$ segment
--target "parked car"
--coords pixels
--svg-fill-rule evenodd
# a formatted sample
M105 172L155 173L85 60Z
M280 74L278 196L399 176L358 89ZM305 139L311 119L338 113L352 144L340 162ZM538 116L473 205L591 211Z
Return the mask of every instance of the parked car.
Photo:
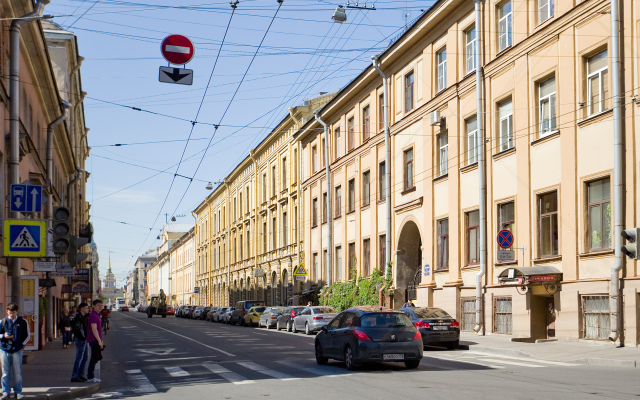
M229 324L231 319L231 316L233 312L235 309L234 307L228 307L226 311L221 317L222 318L222 322Z
M203 307L195 307L194 311L191 314L191 318L194 319L200 319L202 315Z
M232 313L231 314L229 322L231 324L237 324L244 325L245 321L244 317L251 308L257 306L264 306L264 301L247 300L243 300L237 302Z
M210 307L203 307L203 309L199 319L205 320L210 309Z
M282 314L277 318L276 327L277 330L285 329L289 332L293 331L292 330L292 321L301 311L305 309L305 306L292 306L285 308Z
M292 330L295 333L302 331L309 335L320 330L322 326L329 323L338 313L338 312L335 308L326 306L309 306L305 308L293 319Z
M174 307L170 306L168 306L167 309L167 315L174 315L175 317L175 311Z
M208 311L205 319L212 322L213 321L213 317L219 308L220 307L210 307L210 309Z
M251 326L258 325L261 316L264 311L265 311L266 307L262 306L256 306L251 308L247 311L247 312L244 318L244 324L247 325Z
M145 313L147 308L147 306L145 305L139 305L137 309L139 313L140 312Z
M459 323L445 311L439 308L431 307L408 307L400 309L410 318L412 323L416 326L421 334L424 345L442 345L451 351L459 346L460 328Z
M285 311L285 307L278 306L276 307L270 307L266 309L262 314L258 323L258 327L265 327L269 329L276 326L278 318Z
M327 364L329 358L344 361L347 369L352 370L367 362L403 362L407 368L413 369L418 367L423 356L423 346L421 334L404 312L376 306L360 306L343 311L328 324L323 326L315 339L315 353L317 363L321 365Z
M219 307L213 315L211 320L214 322L222 322L222 317L226 311L227 309L227 307Z
M193 314L198 307L199 306L190 306L190 307L187 314L187 318L192 319L193 319Z

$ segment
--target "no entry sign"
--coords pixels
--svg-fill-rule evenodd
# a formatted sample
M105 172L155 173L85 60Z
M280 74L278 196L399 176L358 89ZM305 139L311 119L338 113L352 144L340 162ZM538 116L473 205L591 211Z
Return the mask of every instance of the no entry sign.
M189 62L194 55L194 46L190 39L182 35L173 34L173 35L168 36L162 41L161 48L162 55L169 63L176 64L185 64Z

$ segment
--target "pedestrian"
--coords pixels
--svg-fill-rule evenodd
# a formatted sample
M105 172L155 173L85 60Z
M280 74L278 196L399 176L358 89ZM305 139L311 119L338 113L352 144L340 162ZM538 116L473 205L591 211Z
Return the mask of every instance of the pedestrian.
M412 299L408 299L406 303L403 306L403 308L410 307L415 307L415 305L413 303Z
M71 320L66 309L63 309L61 318L58 324L58 330L61 332L63 344L63 348L68 348L71 340Z
M78 312L76 307L74 306L72 307L71 308L71 312L70 310L69 316L71 320L72 325L73 327L73 322L75 317L77 313ZM72 328L71 333L71 338L70 343L74 343L75 341L75 336Z
M86 302L79 305L79 310L74 318L73 322L72 331L75 337L76 355L72 375L71 382L84 382L88 380L85 376L85 371L89 357L89 347L87 342L89 306Z
M307 307L308 305L309 307L312 306L312 301L308 301Z
M7 317L3 319L0 325L0 340L2 371L2 399L8 399L11 391L11 378L13 378L13 389L17 399L22 399L25 397L22 393L22 374L21 370L24 346L30 341L30 331L27 323L22 317L18 316L18 305L14 303L9 303L7 307Z
M97 364L102 358L101 352L105 348L102 339L102 324L100 316L100 312L103 308L103 303L101 299L97 299L92 302L93 310L88 319L87 342L91 352L89 361L87 377L89 382L100 382L101 380L95 377L95 369Z

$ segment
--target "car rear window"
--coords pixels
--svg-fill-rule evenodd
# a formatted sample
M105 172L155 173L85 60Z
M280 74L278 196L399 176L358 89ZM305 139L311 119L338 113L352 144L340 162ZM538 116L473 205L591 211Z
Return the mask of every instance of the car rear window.
M331 307L318 307L312 309L314 313L314 314L327 313L337 313L337 310Z
M451 316L445 311L441 309L437 308L425 308L423 309L415 309L413 310L419 318L451 318Z
M395 327L412 326L410 319L403 313L369 313L361 316L361 327L371 327L382 328Z
M264 312L265 308L266 307L256 307L255 310L257 312Z

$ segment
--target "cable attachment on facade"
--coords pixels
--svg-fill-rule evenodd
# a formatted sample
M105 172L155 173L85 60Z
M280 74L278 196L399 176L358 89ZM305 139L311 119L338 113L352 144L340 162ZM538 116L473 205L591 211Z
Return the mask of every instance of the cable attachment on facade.
M238 4L239 4L239 0L234 1L230 2L231 7L235 10L236 9Z

